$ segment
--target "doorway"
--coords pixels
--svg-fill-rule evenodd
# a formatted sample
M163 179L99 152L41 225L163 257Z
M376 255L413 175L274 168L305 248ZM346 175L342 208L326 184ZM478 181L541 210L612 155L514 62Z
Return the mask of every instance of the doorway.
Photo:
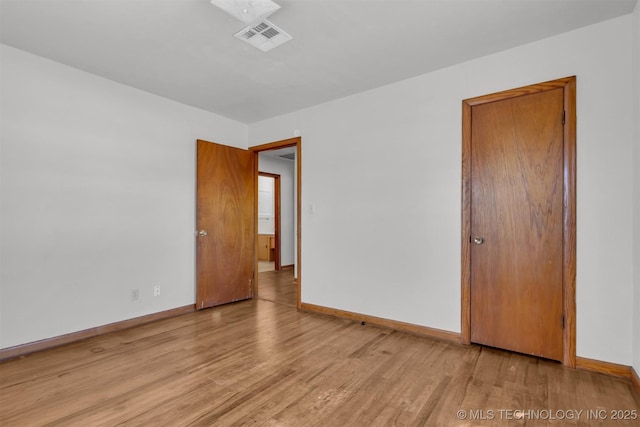
M557 360L570 367L575 367L575 153L576 149L575 76L470 99L463 100L462 195L462 341L467 344L476 343Z
M264 233L259 233L256 242L256 264L260 269L260 265L266 262L260 258L268 258L273 250L274 270L258 272L254 282L255 290L254 297L292 306L299 308L301 299L301 230L300 226L301 210L301 138L297 137L249 148L254 153L256 169L256 230L263 229ZM274 233L271 236L265 226L268 222L269 210L265 208L269 203L264 203L260 208L260 178L274 178L274 193L279 192L274 200ZM264 191L263 197L269 192ZM276 206L279 212L275 214Z
M281 233L280 227L281 215L280 211L281 207L281 175L267 172L259 171L258 176L258 233L257 237L258 247L258 273L269 271L277 271L281 269ZM291 168L291 175L293 175L293 168Z

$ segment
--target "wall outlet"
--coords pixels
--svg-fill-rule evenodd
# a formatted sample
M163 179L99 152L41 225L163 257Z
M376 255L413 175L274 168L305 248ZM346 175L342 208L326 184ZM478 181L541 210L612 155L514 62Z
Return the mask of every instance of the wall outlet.
M155 286L154 287L154 296L159 296L160 294L160 287L161 286L157 285Z
M137 289L132 289L130 293L130 300L133 301L137 301L139 298L139 290Z

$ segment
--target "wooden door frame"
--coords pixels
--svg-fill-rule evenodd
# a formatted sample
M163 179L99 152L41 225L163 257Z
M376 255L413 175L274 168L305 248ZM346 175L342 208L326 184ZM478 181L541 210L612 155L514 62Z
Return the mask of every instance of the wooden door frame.
M296 237L297 246L296 255L296 260L297 278L295 279L297 296L296 299L296 308L301 309L301 287L302 283L301 254L301 189L302 151L301 147L302 141L301 137L295 137L256 146L249 147L250 151L254 152L255 182L255 227L257 231L258 214L257 209L257 200L258 194L257 189L259 152L289 147L296 147L296 181L297 185L296 190L296 226L297 224ZM254 288L253 291L254 299L258 294L258 289L259 285L258 274L255 274L253 284ZM257 240L256 238L255 259L255 264L257 267Z
M562 276L564 328L563 333L563 365L573 368L576 366L576 303L575 299L576 287L576 77L573 76L468 99L462 101L462 224L461 240L462 245L461 262L461 340L463 344L471 344L471 243L471 158L472 142L471 127L473 106L560 88L564 90L563 193L563 249Z
M270 177L274 179L274 241L275 239L274 247L275 254L274 261L274 268L276 271L281 269L280 260L280 219L281 198L280 187L280 175L266 172L259 171L258 176Z

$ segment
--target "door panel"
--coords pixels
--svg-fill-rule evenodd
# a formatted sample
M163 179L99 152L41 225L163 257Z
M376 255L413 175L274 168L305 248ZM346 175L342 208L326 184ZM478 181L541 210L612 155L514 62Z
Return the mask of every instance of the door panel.
M204 141L197 140L197 229L204 232L197 235L196 256L196 307L200 309L245 299L252 297L252 284L254 265L255 234L254 225L254 155L249 151Z
M557 360L563 359L563 334L562 330L563 294L563 89L559 88L517 97L473 106L471 114L471 256L470 291L471 341L478 343ZM484 239L475 242L475 237Z

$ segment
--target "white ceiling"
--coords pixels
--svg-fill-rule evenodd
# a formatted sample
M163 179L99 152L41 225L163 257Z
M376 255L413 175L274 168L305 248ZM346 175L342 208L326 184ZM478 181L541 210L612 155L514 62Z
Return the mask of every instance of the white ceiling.
M291 159L282 158L281 156L294 154L295 155L297 150L295 146L289 146L291 147L287 147L278 149L274 149L260 152L259 155L265 155L278 158L282 160L293 162L293 160Z
M239 41L232 35L246 26L204 0L0 0L0 42L185 104L201 108L247 124L366 90L584 26L632 12L636 0L280 0L281 8L268 19L294 37L292 41L265 53Z

